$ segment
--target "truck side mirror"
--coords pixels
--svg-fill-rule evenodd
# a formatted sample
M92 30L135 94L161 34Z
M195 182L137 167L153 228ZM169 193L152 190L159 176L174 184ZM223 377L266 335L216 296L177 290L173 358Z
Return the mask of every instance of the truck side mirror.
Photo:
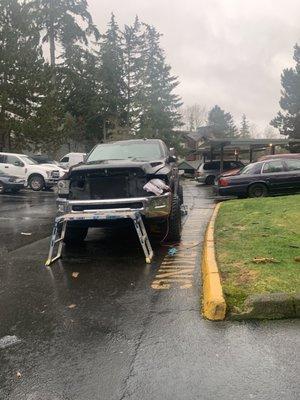
M26 165L22 162L20 161L16 161L15 160L14 165L19 167L23 167Z
M171 155L167 158L167 162L170 163L175 163L177 160L176 156L172 155Z

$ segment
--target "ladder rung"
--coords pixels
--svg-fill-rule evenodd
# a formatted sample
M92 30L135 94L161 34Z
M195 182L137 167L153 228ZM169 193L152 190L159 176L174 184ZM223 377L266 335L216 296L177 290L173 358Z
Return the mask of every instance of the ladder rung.
M54 241L55 244L60 242L63 241L63 238L60 238Z

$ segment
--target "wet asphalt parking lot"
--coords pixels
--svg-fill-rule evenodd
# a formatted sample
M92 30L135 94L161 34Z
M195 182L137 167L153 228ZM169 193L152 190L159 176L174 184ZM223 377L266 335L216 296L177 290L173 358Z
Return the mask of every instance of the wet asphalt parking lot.
M190 180L184 183L185 202L190 210L184 220L182 242L176 246L177 253L168 255L170 248L156 244L154 262L150 265L146 265L134 231L109 229L90 231L84 247L64 251L64 258L48 268L44 266L47 255L52 224L55 213L55 195L50 192L37 193L25 192L13 196L5 195L0 197L0 338L16 335L20 342L0 349L0 400L156 400L199 399L203 400L276 399L281 400L300 399L299 342L299 321L293 320L254 322L208 322L200 316L200 273L201 245L205 229L213 208L214 200L209 188L198 186Z

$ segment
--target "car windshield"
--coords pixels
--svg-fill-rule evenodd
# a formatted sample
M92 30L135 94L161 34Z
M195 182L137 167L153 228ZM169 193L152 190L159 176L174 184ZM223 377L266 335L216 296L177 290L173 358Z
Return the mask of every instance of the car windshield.
M261 171L261 163L252 163L243 168L240 172L240 174L246 175L259 174Z
M20 157L22 160L23 161L27 164L30 165L34 165L38 164L37 162L30 157L28 156L20 156Z
M159 143L160 142L118 142L120 143L103 144L99 145L92 151L87 160L88 164L90 162L112 160L124 160L128 159L141 160L148 161L161 159L163 156L163 152Z

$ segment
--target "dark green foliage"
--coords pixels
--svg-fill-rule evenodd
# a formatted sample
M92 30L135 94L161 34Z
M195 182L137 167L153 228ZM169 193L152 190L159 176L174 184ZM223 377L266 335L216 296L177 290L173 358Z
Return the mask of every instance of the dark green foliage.
M210 111L208 117L208 123L215 138L219 138L234 137L238 135L238 131L234 123L233 116L229 113L227 113L216 104Z
M181 117L179 112L179 108L182 104L179 97L173 93L174 89L178 86L178 78L171 75L171 67L165 61L164 53L160 46L160 35L153 26L145 25L145 30L142 48L142 58L144 63L141 69L141 74L142 88L140 96L140 101L142 110L142 114L140 120L140 133L145 136L150 137L160 137L173 129L177 126L181 125Z
M34 12L34 17L43 33L42 41L49 43L50 49L50 53L51 65L54 66L56 62L56 44L59 43L67 52L69 47L78 41L87 45L88 43L88 36L93 34L97 40L99 37L99 33L97 29L93 24L92 18L88 11L87 0L30 0L29 5Z
M126 117L126 113L125 109L126 105L125 98L125 94L126 90L124 78L124 70L123 51L121 41L121 33L115 19L113 13L106 32L102 37L100 45L99 58L100 67L99 72L100 92L102 107L101 113L103 116L105 122L103 126L103 134L104 140L106 140L108 128L113 133L118 131L120 127L124 126Z
M282 89L281 94L280 105L283 111L280 111L275 118L271 121L271 125L279 129L280 133L287 136L292 139L300 139L300 47L296 44L294 48L294 59L296 64L294 68L284 69L281 78ZM300 151L300 145L291 148L291 151Z
M160 46L160 34L152 27L139 22L138 18L121 32L113 14L106 32L98 38L98 33L87 10L87 2L83 0L0 0L0 123L0 148L16 150L28 149L55 153L63 143L75 149L78 144L84 145L88 149L96 143L101 141L143 136L164 138L170 146L179 148L179 141L173 129L181 124L178 109L181 104L178 96L173 93L178 84L177 78L172 76L170 66L166 64L164 53ZM50 50L50 65L43 59L42 42L49 42ZM91 33L99 40L91 46L89 39ZM60 50L59 54L55 51L58 43Z
M60 79L60 97L62 101L66 115L65 123L66 135L66 139L82 143L88 146L102 139L102 133L103 121L100 113L101 107L101 99L99 95L100 89L100 84L98 80L99 69L97 63L97 56L75 44L65 56L65 60L58 69L58 76Z
M144 38L144 34L142 30L142 25L137 16L132 26L126 25L125 26L123 34L123 50L124 72L125 91L126 111L126 125L128 132L135 132L139 127L139 118L141 111L141 101L143 88L141 84L142 80L142 74L144 63L141 50L142 48Z
M0 149L21 148L25 141L25 133L32 126L31 119L36 114L41 98L46 91L46 85L44 82L44 62L41 48L39 44L39 31L32 18L30 10L26 4L22 4L16 0L2 0L0 3Z

